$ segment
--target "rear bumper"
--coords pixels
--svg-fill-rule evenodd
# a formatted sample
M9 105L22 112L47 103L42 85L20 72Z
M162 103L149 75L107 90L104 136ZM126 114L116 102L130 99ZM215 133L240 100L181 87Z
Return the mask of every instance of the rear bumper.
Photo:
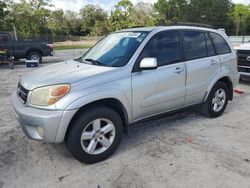
M45 48L44 50L43 48L42 55L45 56L54 56L55 54L54 50L52 49L54 48Z
M24 106L17 96L14 92L11 97L11 101L14 113L24 133L28 138L45 142L50 143L58 143L63 142L66 132L68 126L72 118L77 110L61 111L57 111L45 110L29 107Z

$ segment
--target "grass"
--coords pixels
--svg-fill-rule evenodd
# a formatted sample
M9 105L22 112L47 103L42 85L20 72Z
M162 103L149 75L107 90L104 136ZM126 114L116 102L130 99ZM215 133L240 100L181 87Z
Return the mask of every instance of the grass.
M79 49L90 48L93 46L91 45L57 45L59 46L54 46L54 50L62 50L75 49Z

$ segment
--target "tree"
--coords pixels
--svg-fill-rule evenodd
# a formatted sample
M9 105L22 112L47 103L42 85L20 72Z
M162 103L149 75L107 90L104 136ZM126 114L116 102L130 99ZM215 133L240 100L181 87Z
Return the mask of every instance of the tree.
M106 12L100 7L97 5L89 5L91 4L87 5L83 8L80 11L80 16L82 20L81 26L81 30L86 34L90 34L92 30L95 26L96 22L102 22L106 21L108 16Z
M154 25L153 16L153 8L152 4L148 3L140 2L134 6L131 15L131 20L132 20L134 25L137 26L150 26Z
M58 9L60 10L56 10L51 13L50 18L48 23L48 27L50 31L54 34L63 35L61 34L66 34L66 27L64 23L65 23L64 17L64 13L62 9Z
M229 20L229 13L231 10L233 6L232 5L231 0L189 0L191 1L187 4L186 15L187 21L208 24L212 25L217 28L224 28L225 28L225 30Z
M47 0L29 0L30 3L29 4L34 8L32 9L38 10L43 7L48 6L52 6L48 3L51 1Z
M8 5L9 2L7 1L2 1L0 0L0 30L7 30L9 25L8 21L7 23L6 20L9 13L8 9L7 11Z
M187 1L185 0L159 0L154 4L155 16L155 21L156 25L168 25L177 22L181 21L185 21L186 19L185 15L186 11Z
M64 14L64 20L67 34L74 35L80 35L81 33L81 20L79 16L76 12L70 11L66 11Z
M112 29L113 30L118 30L131 27L135 25L133 21L132 22L131 17L133 10L133 5L131 1L129 0L120 0L115 6L115 8L113 12L111 12L110 21L110 26Z
M33 6L34 1L30 1L28 4L25 0L21 0L20 3L14 3L9 5L9 9L10 9L8 16L6 18L5 22L7 22L11 25L15 25L17 29L19 34L25 37L29 37L34 36L39 33L44 33L48 31L47 22L50 15L50 11L44 7L42 3L39 7L37 6ZM45 2L45 1L40 0L40 3Z
M249 26L248 25L249 21L248 21L250 14L250 6L246 6L242 4L236 4L232 9L229 15L233 22L234 22L233 29L234 33L236 33L236 35L241 34L246 34L247 31Z

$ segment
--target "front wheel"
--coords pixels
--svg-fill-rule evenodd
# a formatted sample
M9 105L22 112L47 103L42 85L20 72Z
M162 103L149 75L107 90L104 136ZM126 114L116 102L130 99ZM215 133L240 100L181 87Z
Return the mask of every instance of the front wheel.
M216 117L221 116L224 111L228 103L229 94L229 90L227 86L224 82L220 82L219 80L213 87L206 101L202 106L201 109L201 113L209 117L215 118Z
M89 164L99 162L106 159L113 154L118 147L121 141L123 133L123 126L122 121L118 113L112 109L104 106L95 106L79 114L76 119L72 122L71 126L67 133L65 141L67 147L74 157L81 162Z

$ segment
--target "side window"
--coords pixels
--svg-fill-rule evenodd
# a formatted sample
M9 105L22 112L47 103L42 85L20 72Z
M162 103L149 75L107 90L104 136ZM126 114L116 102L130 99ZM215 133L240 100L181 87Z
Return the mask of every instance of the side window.
M206 42L207 50L207 56L212 56L216 55L216 53L213 46L211 41L208 35L208 33L205 33Z
M204 32L196 31L183 31L183 35L184 41L183 40L184 52L185 60L192 60L205 57L207 56L206 44Z
M180 44L179 31L165 31L157 34L151 39L150 40L143 50L141 55L140 56L139 60L141 60L146 57L153 57L157 58L158 66L162 66L171 64L177 62L179 62L181 58L181 51Z
M4 34L0 34L0 42L7 42L7 36Z
M224 54L231 53L231 50L229 46L223 37L218 34L210 32L210 34L214 43L216 50L218 55Z

